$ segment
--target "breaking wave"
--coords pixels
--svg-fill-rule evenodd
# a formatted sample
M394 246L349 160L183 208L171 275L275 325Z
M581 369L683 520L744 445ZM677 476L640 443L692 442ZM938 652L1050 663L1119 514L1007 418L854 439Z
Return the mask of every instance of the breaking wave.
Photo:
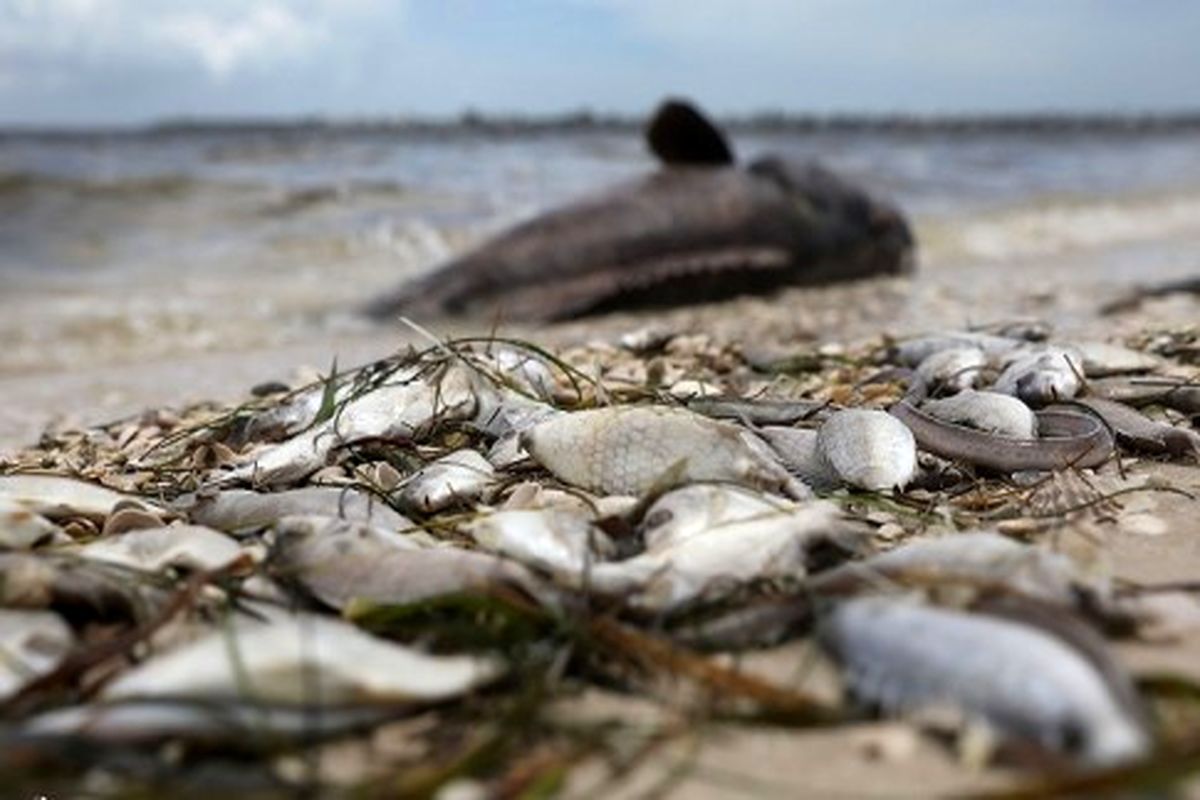
M1033 203L1001 211L965 217L955 217L925 220L927 248L934 257L997 261L1059 255L1075 252L1174 239L1200 237L1200 193L1173 193L1166 195L1142 195L1127 197L1108 197L1098 201L1076 198Z

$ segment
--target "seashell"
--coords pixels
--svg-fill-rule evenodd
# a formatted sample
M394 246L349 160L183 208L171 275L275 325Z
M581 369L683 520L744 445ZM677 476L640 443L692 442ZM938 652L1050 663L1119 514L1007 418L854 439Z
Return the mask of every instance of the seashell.
M159 698L251 702L297 706L444 700L466 693L497 678L502 672L495 660L464 656L437 656L373 637L350 624L322 615L278 616L265 622L242 619L225 626L200 639L149 659L108 684L99 697L107 701L129 698Z
M0 696L0 700L9 698L32 680L53 670L66 656L75 644L75 636L58 614L48 611L0 609Z
M116 564L146 571L157 572L169 566L199 571L208 571L220 569L231 564L245 553L235 540L224 534L206 527L191 525L160 527L131 530L114 535L108 535L80 547L76 552L84 558Z
M117 508L106 520L101 531L101 536L111 536L142 529L159 528L163 526L163 519L159 516L143 509L135 504Z
M958 390L969 389L979 381L981 372L987 365L987 358L981 349L973 347L955 347L936 352L921 361L916 370L917 375L929 386L938 386Z
M570 585L580 585L583 576L593 561L611 556L615 549L605 534L592 526L589 517L579 512L559 509L500 510L462 525L463 530L484 548L509 556L527 565L554 575Z
M1010 395L967 389L949 397L924 401L920 407L931 416L944 421L1007 437L1029 439L1037 436L1037 419L1033 411L1021 400Z
M1149 372L1158 369L1162 364L1162 360L1154 355L1111 343L1093 341L1073 342L1068 348L1079 353L1081 357L1081 369L1087 378L1097 378L1117 375Z
M809 486L818 491L829 491L842 486L842 480L823 454L818 443L818 430L775 426L768 426L760 429L758 433L768 444L785 467Z
M548 598L539 581L520 564L488 554L454 547L431 547L429 538L402 535L354 523L303 517L283 519L276 528L277 538L269 560L272 573L282 581L300 586L323 604L342 610L356 600L382 604L403 604L456 593L485 593L497 587L516 587L535 597Z
M17 550L26 550L50 541L62 535L61 528L27 507L0 494L0 547Z
M347 402L333 417L290 439L252 454L245 463L223 476L221 482L250 481L260 485L280 485L301 479L322 467L335 447L366 439L417 439L436 421L468 420L476 414L476 396L471 375L465 367L450 367L436 380L413 379L407 383L385 385Z
M646 552L626 560L594 564L588 576L588 589L611 596L627 596L630 606L651 613L668 613L704 598L716 598L752 581L802 578L815 554L832 546L847 550L856 544L861 531L846 521L834 505L823 502L794 503L783 498L762 496L731 486L696 485L672 492L659 499L646 513Z
M495 469L483 456L471 449L463 449L451 453L422 468L407 479L400 490L397 499L403 508L426 513L433 513L453 506L477 500L495 480Z
M28 509L50 520L61 520L79 516L102 523L122 501L135 500L142 508L155 513L166 513L152 504L95 484L55 475L29 473L0 476L0 500L7 501L10 507L14 505Z
M1010 361L993 386L994 392L1016 396L1028 404L1037 407L1059 400L1066 400L1075 396L1081 387L1081 381L1077 370L1082 369L1082 357L1077 351L1053 347L1042 347L1032 351L1023 349Z
M697 481L728 481L758 488L806 495L806 489L790 476L765 445L737 426L712 420L681 408L629 406L580 411L541 422L522 435L522 446L532 457L557 477L574 486L601 493L641 495L669 480L674 485Z
M821 426L818 436L818 443L822 454L843 482L853 487L874 491L886 491L906 485L914 476L916 469L916 443L911 431L901 422L885 412L876 410L848 409L833 413Z
M842 664L847 684L860 699L879 705L891 713L914 712L950 706L1006 736L1027 740L1076 758L1090 766L1110 765L1136 760L1150 751L1150 739L1137 712L1124 706L1123 698L1133 696L1127 678L1111 661L1101 666L1094 661L1102 655L1083 653L1041 629L1005 619L924 606L893 596L854 599L838 605L819 630L820 639Z
M304 488L274 493L263 493L247 490L225 490L189 496L177 506L194 523L234 534L268 528L285 517L311 515L367 523L377 527L398 530L412 527L412 523L372 494L351 488L309 486Z

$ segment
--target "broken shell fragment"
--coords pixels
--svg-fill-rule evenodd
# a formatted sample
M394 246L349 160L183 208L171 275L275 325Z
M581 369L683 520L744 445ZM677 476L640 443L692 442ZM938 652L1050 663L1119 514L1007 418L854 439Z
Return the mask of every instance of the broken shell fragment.
M462 449L449 454L422 468L407 479L399 491L398 502L407 511L417 511L429 514L478 499L495 480L495 468L482 456L472 449Z
M822 454L843 482L857 488L875 491L887 491L905 486L917 471L916 443L912 433L904 424L886 412L876 410L848 409L833 413L819 429L818 442Z
M727 481L769 490L807 494L761 442L750 442L750 434L733 425L716 421L683 409L659 407L627 406L582 411L550 419L533 427L522 436L522 446L537 461L565 483L604 494L643 494L654 488L698 481Z

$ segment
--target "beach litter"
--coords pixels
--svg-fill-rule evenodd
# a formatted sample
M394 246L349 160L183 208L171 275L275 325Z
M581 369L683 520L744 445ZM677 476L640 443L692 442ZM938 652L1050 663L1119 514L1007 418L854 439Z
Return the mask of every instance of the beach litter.
M1171 628L1155 588L1114 581L1105 559L1105 531L1147 528L1138 495L1186 489L1125 474L1135 459L1164 459L1195 469L1200 437L1178 413L1197 379L1191 366L1123 344L1049 341L961 330L809 353L803 373L785 375L731 343L659 332L550 352L527 342L489 338L445 340L226 409L205 403L86 429L57 431L0 465L0 669L5 776L36 766L42 792L99 773L110 787L206 787L221 759L255 757L222 785L265 795L324 785L333 775L296 769L294 759L332 745L371 747L384 730L402 730L405 744L382 751L352 783L367 796L427 795L468 782L497 797L515 787L562 788L576 766L601 764L614 782L657 748L681 735L680 720L735 718L743 724L800 730L848 725L866 713L969 742L980 764L1006 764L1011 782L1047 796L1089 780L1121 791L1200 752L1196 729L1170 720L1200 720L1200 685L1136 682L1113 643ZM737 666L728 653L803 644L841 683L826 693ZM652 724L560 715L560 704L595 693L647 700L664 711Z

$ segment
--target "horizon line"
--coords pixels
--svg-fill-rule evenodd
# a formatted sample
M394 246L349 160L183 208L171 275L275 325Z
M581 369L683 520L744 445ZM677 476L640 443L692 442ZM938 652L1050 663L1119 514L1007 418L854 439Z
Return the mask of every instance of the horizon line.
M0 120L0 136L163 135L209 132L275 132L322 129L340 132L435 133L451 131L505 135L545 132L621 131L642 128L651 114L610 113L583 109L541 113L464 111L447 114L336 114L304 113L281 115L180 114L132 123L29 123ZM1200 108L1161 111L1053 110L962 112L848 111L827 112L764 110L745 113L710 115L723 128L753 132L790 131L802 132L864 130L929 132L982 131L1046 132L1079 129L1138 132L1200 129Z

